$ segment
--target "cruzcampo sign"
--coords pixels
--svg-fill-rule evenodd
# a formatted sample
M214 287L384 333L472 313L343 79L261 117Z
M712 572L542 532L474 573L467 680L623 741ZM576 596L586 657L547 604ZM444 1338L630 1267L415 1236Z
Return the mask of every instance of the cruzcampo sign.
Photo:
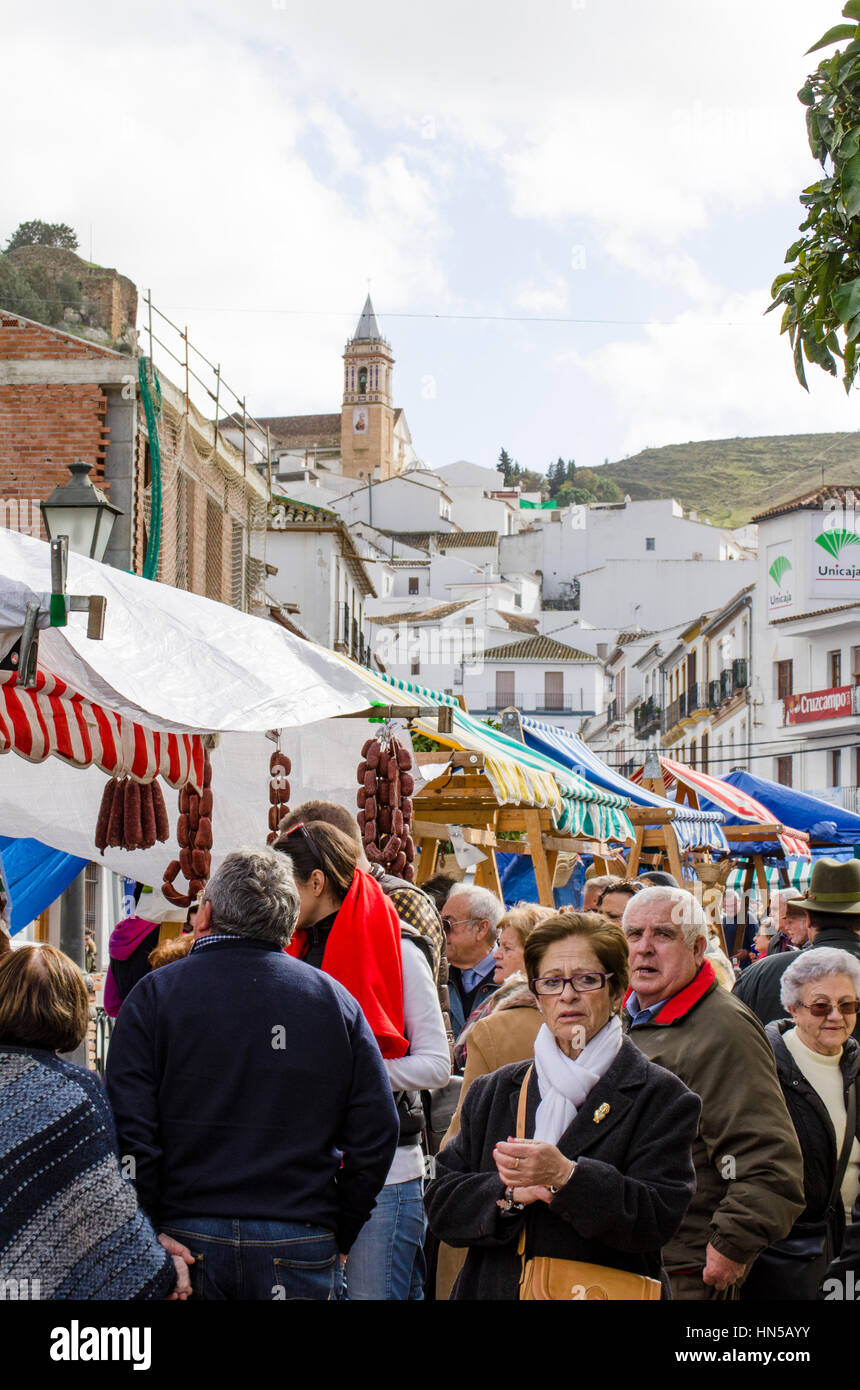
M785 724L796 724L843 717L852 715L854 690L850 685L788 696L784 698Z
M811 536L809 553L810 573L810 595L819 598L825 597L832 600L849 599L860 599L860 507L855 509L855 496L849 490L844 504L811 513Z

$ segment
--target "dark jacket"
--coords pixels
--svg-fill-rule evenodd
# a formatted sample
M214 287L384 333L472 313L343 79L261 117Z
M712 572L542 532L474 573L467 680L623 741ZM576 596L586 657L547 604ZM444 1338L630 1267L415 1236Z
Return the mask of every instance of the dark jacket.
M470 992L464 989L462 981L462 969L449 965L448 970L448 980L450 1004L450 1014L455 1040L458 1038L474 1010L487 1001L497 988L493 978L493 970L476 986Z
M799 1140L804 1160L804 1194L807 1206L798 1219L802 1223L824 1221L836 1172L837 1148L835 1130L824 1102L803 1074L783 1039L783 1034L794 1026L794 1019L786 1018L768 1025L766 1033L774 1052L778 1075L789 1112ZM840 1063L846 1104L849 1086L855 1082L860 1072L860 1048L853 1038L847 1038ZM838 1252L844 1230L844 1208L837 1196L837 1210L834 1222L834 1247ZM855 1132L860 1139L860 1109Z
M701 1127L692 1149L698 1187L680 1229L664 1251L667 1270L703 1269L708 1245L735 1262L749 1264L764 1248L787 1234L803 1207L801 1152L779 1086L772 1052L759 1021L737 998L718 985L707 960L689 985L668 1000L648 1022L630 1028L629 1036L652 1061L668 1068L702 1099Z
M159 1228L195 1216L304 1222L333 1230L344 1254L370 1215L395 1153L399 1127L390 1085L376 1042L356 1001L339 983L270 945L248 939L202 939L187 958L145 976L125 1001L110 1041L106 1082L117 1123L121 1153L135 1158L135 1181L142 1204Z
M784 972L801 951L792 949L773 956L767 956L744 971L733 992L764 1024L784 1018L785 1010L780 998L781 979ZM835 926L818 930L814 943L800 949L805 950L827 947L845 950L860 961L860 937L856 931ZM860 1015L858 1015L853 1034L854 1038L860 1040Z
M496 1205L504 1190L492 1157L494 1145L515 1133L519 1092L530 1062L514 1063L473 1081L462 1107L460 1132L436 1155L436 1176L427 1188L426 1203L430 1227L440 1239L455 1247L469 1246L469 1253L452 1295L456 1299L517 1300L521 1268L517 1247L521 1227L526 1224L526 1256L543 1255L595 1263L659 1278L661 1247L676 1231L692 1195L694 1180L690 1151L698 1123L699 1101L675 1077L649 1062L625 1039L614 1062L593 1088L556 1147L567 1157L577 1160L573 1176L548 1205L538 1202L522 1211L504 1215ZM535 1071L528 1089L526 1136L533 1135L540 1094ZM609 1108L603 1120L595 1122L595 1112L605 1103Z

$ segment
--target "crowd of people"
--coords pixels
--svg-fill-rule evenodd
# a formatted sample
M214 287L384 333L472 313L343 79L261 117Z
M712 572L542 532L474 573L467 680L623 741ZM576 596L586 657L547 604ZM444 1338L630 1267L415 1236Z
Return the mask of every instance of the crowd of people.
M856 1096L860 1066L860 861L817 860L806 893L775 892L762 919L727 892L721 933L695 896L659 870L632 879L590 875L580 909L504 903L486 888L438 875L419 888L368 862L354 817L333 802L310 802L286 817L272 847L236 850L221 861L176 938L162 943L148 919L132 916L114 931L105 1005L115 1017L104 1081L68 1060L87 1032L91 1005L81 971L51 945L11 946L0 932L0 1278L39 1281L41 1298L272 1300L572 1299L812 1300L830 1273L860 1267L860 1129Z

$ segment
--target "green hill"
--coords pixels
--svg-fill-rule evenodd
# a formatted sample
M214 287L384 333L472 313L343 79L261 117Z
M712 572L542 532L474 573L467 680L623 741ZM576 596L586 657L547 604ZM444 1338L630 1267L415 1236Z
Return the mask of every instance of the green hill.
M740 526L757 512L815 489L823 482L860 486L860 433L818 434L712 440L647 449L627 459L605 465L597 471L610 478L635 500L671 497L718 525Z

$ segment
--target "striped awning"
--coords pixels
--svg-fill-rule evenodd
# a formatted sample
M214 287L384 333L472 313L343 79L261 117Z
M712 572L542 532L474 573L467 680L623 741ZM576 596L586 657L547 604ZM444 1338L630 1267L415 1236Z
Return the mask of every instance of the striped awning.
M42 762L52 756L80 768L96 765L110 777L132 776L138 782L151 782L158 776L177 789L190 782L198 791L202 790L205 750L201 735L158 732L84 698L64 682L39 669L34 689L25 690L19 685L16 671L0 672L0 753L13 752L32 762Z
M610 790L627 797L634 805L670 811L672 816L672 825L681 847L685 849L707 849L727 853L729 847L721 828L723 816L720 812L709 812L681 805L630 781L617 771L608 767L575 733L527 716L521 716L524 735L529 746L548 753L576 772L591 785Z
M593 786L562 764L512 739L461 709L455 699L422 686L360 667L345 657L340 657L363 677L375 701L390 704L393 691L408 697L410 703L430 709L442 704L453 707L453 734L439 733L435 720L418 718L414 722L419 731L452 749L480 752L484 757L484 770L499 804L527 805L550 810L555 827L562 833L600 840L633 841L634 833L626 813L629 803L626 797Z
M661 756L660 761L664 783L667 787L679 781L692 789L726 813L734 820L755 824L774 824L774 817L769 810L749 794L719 779L668 758ZM809 859L810 855L808 840L786 830L777 837L786 855ZM641 768L633 776L632 780L639 782L643 773Z
M802 893L808 885L811 872L811 864L808 859L798 858L791 858L787 863L790 885ZM774 892L782 886L778 868L773 865L765 865L765 873L769 889ZM745 870L743 866L731 870L726 883L726 887L741 890L743 883ZM753 887L757 886L757 880L753 879Z

